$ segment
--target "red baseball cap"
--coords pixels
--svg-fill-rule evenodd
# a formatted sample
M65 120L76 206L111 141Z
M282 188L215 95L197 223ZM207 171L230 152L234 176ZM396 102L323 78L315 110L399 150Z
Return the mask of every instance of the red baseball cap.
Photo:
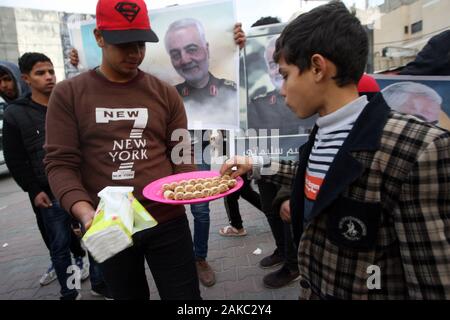
M367 96L368 100L371 100L379 91L380 93L380 88L378 84L374 78L366 74L363 74L358 84L358 91L360 96L365 95Z
M159 42L158 38L151 28L146 3L142 0L128 0L124 1L118 0L99 0L96 9L96 18L97 28L101 33L106 42L112 44L118 44L141 41L148 42Z
M366 74L363 74L358 84L358 91L361 92L379 92L380 90L380 88L378 84L374 78Z

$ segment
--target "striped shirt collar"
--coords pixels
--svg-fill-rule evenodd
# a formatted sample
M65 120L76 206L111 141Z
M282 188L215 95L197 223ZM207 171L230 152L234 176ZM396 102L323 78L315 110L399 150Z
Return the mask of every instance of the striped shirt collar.
M335 131L344 126L354 123L365 107L368 103L367 96L362 96L358 98L330 114L324 116L317 119L316 123L319 128L320 133L323 133Z

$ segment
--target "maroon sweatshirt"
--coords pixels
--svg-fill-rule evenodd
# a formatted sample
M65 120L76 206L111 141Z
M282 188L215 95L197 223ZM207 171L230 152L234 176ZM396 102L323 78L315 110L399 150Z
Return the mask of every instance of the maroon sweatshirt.
M49 102L46 123L46 157L44 161L52 191L65 209L70 212L71 207L78 201L88 201L96 208L99 200L97 193L107 186L133 186L135 196L160 223L167 221L185 214L184 206L170 206L148 200L143 197L142 190L150 182L176 173L192 171L196 169L194 165L175 165L171 160L171 150L180 141L171 141L172 132L176 129L187 127L187 119L182 101L175 88L148 74L141 71L134 79L126 83L113 83L92 70L78 76L61 82L54 89ZM190 140L183 143L190 153L183 155L191 160Z

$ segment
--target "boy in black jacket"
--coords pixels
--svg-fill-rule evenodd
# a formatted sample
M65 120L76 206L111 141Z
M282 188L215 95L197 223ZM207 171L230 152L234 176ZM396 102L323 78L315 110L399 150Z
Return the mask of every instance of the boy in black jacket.
M68 279L72 274L68 269L72 264L70 253L71 242L73 243L71 227L71 216L59 206L51 192L45 172L43 162L45 153L43 147L45 140L45 123L48 100L56 81L54 70L51 60L45 55L38 53L25 53L19 60L19 65L24 79L31 89L31 94L15 101L9 105L4 114L3 135L4 154L6 163L14 179L24 191L28 192L32 205L43 225L43 236L49 248L52 262L61 287L61 299L78 299L82 297L75 288L68 288ZM104 289L103 282L97 268L93 266L91 270L91 282L93 286L93 291L103 293ZM83 279L86 276L80 275Z
M21 78L21 72L18 66L12 63L4 61L0 61L0 95L6 102L5 111L8 103L13 105L16 103L20 105L29 105L30 101L29 97L31 93L28 84ZM40 210L34 204L34 200L37 194L41 191L39 186L36 188L39 183L35 183L34 177L29 174L30 166L23 167L23 162L10 161L10 166L14 171L14 177L20 186L29 194L32 207L36 217L38 227L46 246L50 250L50 246L49 242ZM85 252L80 244L80 240L76 234L72 231L70 249L81 272L81 279L84 280L89 277L89 264L84 262ZM39 280L41 286L48 285L57 279L53 265L52 263ZM20 137L20 131L15 130L11 123L7 123L6 131L10 130L9 137L15 136L19 138L16 139L12 138L8 140L13 150L21 149L15 143ZM41 127L39 132L44 132L45 113L40 118ZM19 108L17 111L22 118L28 114L19 112L23 108ZM40 108L37 110L45 111L47 108ZM46 134L41 134L41 140ZM47 181L44 185L48 188ZM3 148L0 152L3 153ZM15 157L13 152L12 157Z

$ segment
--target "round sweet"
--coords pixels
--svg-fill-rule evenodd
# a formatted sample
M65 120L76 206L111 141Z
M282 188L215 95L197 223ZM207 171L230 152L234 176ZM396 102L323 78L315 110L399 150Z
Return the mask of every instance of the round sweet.
M218 187L219 185L219 180L215 180L211 183L212 185L212 187Z
M228 184L219 184L218 188L220 193L223 193L229 190L228 186L226 185Z
M170 184L170 190L176 190L174 189L178 186L177 182L173 182L171 183Z
M211 190L211 196L214 196L220 193L219 188L217 187L212 187Z
M193 195L195 199L198 199L203 197L203 195L201 191L196 191L192 193L194 194Z
M213 187L212 183L208 181L209 182L204 183L203 186L204 188L209 189Z
M206 188L201 191L204 198L205 197L209 197L211 194L211 189L207 188Z
M231 179L230 181L229 179L227 184L229 188L232 188L236 186L237 182L235 179Z
M174 191L176 192L174 193L178 193L181 192L181 193L185 192L185 188L182 186L177 186Z
M194 185L190 184L187 185L183 188L185 188L185 192L191 192L195 191L195 189Z
M178 183L180 186L184 186L183 187L187 185L188 183L188 181L186 180L182 180Z
M194 187L195 191L202 191L204 188L203 184L199 183L197 183Z
M184 193L183 201L184 200L190 200L194 199L194 194L191 192L188 192Z
M182 192L177 192L179 193L175 193L174 201L175 200L184 200L184 193Z
M175 193L174 192L170 190L166 190L163 195L165 199L172 200L174 200L175 196Z
M226 174L221 177L221 178L225 180L231 180L231 176L227 174Z
M206 180L202 178L198 178L200 179L197 179L197 184L203 184L207 181Z
M171 188L170 184L163 184L162 188L163 192L170 190L171 190Z

